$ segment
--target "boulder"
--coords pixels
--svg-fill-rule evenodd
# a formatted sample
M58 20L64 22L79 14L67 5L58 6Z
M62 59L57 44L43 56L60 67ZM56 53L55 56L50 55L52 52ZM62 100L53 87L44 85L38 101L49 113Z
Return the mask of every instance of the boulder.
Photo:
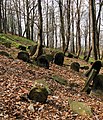
M62 66L64 61L64 54L61 52L60 52L56 53L56 55L54 57L54 63L58 65Z

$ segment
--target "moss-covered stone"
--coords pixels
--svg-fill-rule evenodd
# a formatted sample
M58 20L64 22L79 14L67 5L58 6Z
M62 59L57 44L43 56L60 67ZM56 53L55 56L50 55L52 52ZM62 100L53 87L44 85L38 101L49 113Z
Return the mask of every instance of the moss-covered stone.
M76 113L80 115L87 116L92 116L92 112L90 106L88 106L84 103L82 102L74 101L69 98L68 100L70 107L71 110L75 113Z
M59 84L63 85L67 85L68 84L67 80L64 79L59 76L54 75L53 77L52 75L52 79L59 83Z
M45 103L47 99L48 95L48 91L47 90L42 84L38 84L38 86L34 86L30 91L28 95L28 97L31 101L32 100L36 102Z

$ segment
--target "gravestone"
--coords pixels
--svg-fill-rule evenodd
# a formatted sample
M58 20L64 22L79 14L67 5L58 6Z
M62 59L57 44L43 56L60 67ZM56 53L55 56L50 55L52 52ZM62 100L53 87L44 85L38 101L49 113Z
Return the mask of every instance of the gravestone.
M56 55L54 57L54 63L58 65L62 66L64 61L64 54L61 52L60 52L56 53Z

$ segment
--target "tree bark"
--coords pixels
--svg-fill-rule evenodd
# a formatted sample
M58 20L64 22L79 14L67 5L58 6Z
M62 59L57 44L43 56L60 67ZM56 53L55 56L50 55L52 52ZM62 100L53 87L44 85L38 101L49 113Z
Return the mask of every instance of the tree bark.
M96 17L95 4L95 0L90 0L91 10L92 26L92 47L94 59L97 60L97 46L96 48L97 40L96 33L97 29L96 24Z
M34 55L34 59L35 59L41 55L43 51L42 50L42 21L43 23L42 17L42 13L41 0L38 0L38 7L39 21L39 25L38 38L38 44L37 49Z
M69 44L70 38L70 6L71 0L67 0L67 27L68 25L67 34L67 42L66 47L64 51L64 56L66 52L67 52Z
M61 0L59 0L59 4L60 14L60 19L61 25L60 29L62 38L62 46L63 52L65 49L65 37L64 32L65 34L64 25L64 20L62 12L62 4Z

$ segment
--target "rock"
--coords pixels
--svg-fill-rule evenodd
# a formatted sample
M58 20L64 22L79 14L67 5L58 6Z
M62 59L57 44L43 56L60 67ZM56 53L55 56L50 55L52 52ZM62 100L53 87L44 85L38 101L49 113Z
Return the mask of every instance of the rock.
M11 42L6 42L2 44L6 46L4 47L11 48Z
M37 65L41 67L43 67L47 69L49 69L49 63L47 59L44 55L42 55L38 57L37 60Z
M33 46L32 44L32 46L28 46L28 48L30 52L30 56L33 56L35 53L37 49L37 45Z
M20 45L17 47L21 50L22 50L26 51L26 47L22 45Z
M92 116L93 114L90 106L87 106L86 104L82 102L74 101L69 98L68 100L70 107L71 110L75 113L80 114L78 115L88 116Z
M52 75L52 79L59 83L59 84L63 85L67 85L68 84L67 80L64 79L59 76L54 75L53 77Z
M26 52L19 52L17 58L24 61L25 62L29 62L30 60L29 54Z
M28 95L28 97L31 101L32 100L36 102L45 103L47 99L48 95L48 92L46 88L40 84L41 85L35 86L30 90L30 91Z
M11 59L13 59L13 57L8 53L4 51L0 51L0 55L6 56L7 57Z
M78 62L74 62L70 65L70 69L71 69L75 71L79 72L80 64Z
M62 66L64 61L64 54L62 52L58 52L58 54L57 52L54 58L54 63L58 65Z

